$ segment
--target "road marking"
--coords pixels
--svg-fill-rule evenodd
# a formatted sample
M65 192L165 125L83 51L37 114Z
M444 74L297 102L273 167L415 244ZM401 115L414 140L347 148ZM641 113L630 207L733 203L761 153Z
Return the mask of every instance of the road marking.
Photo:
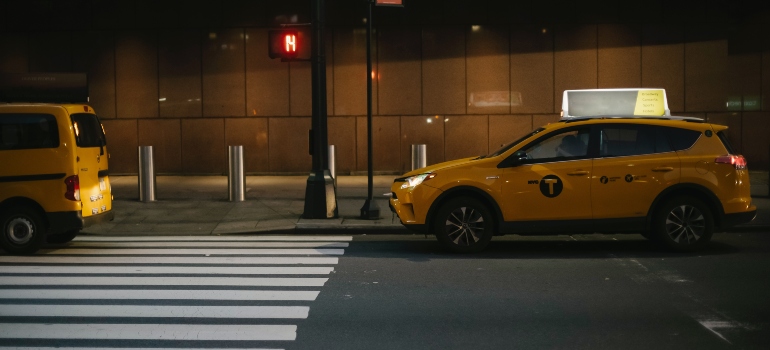
M170 348L119 348L89 347L85 348L81 347L74 348L76 347L4 347L0 346L0 350L167 350ZM226 349L222 348L201 348L201 350L237 350L242 348L230 348ZM268 348L248 348L248 350L283 350L285 349Z
M335 269L332 267L224 267L154 266L53 266L38 265L34 266L0 266L0 273L27 274L186 274L192 274L196 275L205 274L228 275L236 274L249 275L288 275L329 274Z
M152 340L185 340L202 341L209 340L238 341L295 340L297 325L245 325L189 324L46 324L24 323L0 323L0 338L32 339L112 339L131 340L135 339Z
M8 286L15 285L134 285L138 286L157 285L214 286L301 286L316 287L324 285L328 278L272 278L210 277L80 277L76 278L68 277L45 277L31 276L27 277L3 276L0 280L0 285Z
M196 318L241 318L260 319L264 318L277 319L307 319L309 307L305 306L206 306L132 305L67 305L5 304L0 306L0 316L11 317L139 317Z
M119 248L139 247L190 247L213 248L225 248L229 247L242 248L344 248L349 246L349 243L337 242L251 242L247 241L235 242L190 242L186 241L174 242L81 242L72 242L61 248L88 247L112 248L121 247Z
M0 256L0 263L45 263L68 264L102 264L121 263L144 264L205 264L210 265L228 264L239 265L272 264L283 264L334 265L338 264L338 257L199 257L167 257L145 256L141 257L101 256L96 257L92 256L78 256L74 257L62 256L51 256L39 255L37 256Z
M102 299L135 300L147 299L152 300L253 300L312 301L316 299L320 291L266 290L262 291L248 290L158 290L90 289L0 289L0 298L5 299L76 299L91 300Z
M344 254L344 249L325 249L321 248L315 249L68 249L44 249L39 251L40 254L53 255L340 255Z
M344 241L352 241L352 236L325 236L321 235L307 236L273 236L269 235L257 236L95 236L83 235L75 238L73 242L99 241L103 242L107 241L111 242L122 241L129 242L152 241L236 241L240 242L251 241Z

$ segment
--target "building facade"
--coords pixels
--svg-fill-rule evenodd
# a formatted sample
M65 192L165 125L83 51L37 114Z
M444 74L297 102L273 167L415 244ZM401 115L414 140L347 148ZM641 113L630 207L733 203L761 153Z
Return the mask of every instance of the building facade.
M410 169L410 144L426 144L429 164L462 157L486 154L539 126L559 119L562 92L567 89L637 87L666 88L672 114L698 117L730 126L731 143L747 158L750 170L768 170L770 151L770 22L766 4L749 2L691 4L685 1L647 1L636 12L611 1L522 3L513 1L405 1L405 8L376 8L374 12L373 65L373 167L378 173L400 173ZM227 170L227 145L243 145L247 174L306 174L312 166L307 144L311 110L310 62L284 62L267 57L267 31L283 23L308 23L310 1L211 0L205 1L140 1L130 0L50 1L3 1L0 5L0 72L88 72L91 102L105 125L111 156L111 174L136 174L138 146L153 146L158 174L224 174ZM327 0L326 49L329 144L336 145L337 174L363 173L367 170L365 2Z

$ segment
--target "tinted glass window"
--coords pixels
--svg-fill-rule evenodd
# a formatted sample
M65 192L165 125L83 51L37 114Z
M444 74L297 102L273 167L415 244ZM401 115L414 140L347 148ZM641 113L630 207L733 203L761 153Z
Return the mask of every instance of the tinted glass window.
M666 128L666 132L667 132L670 143L673 149L677 151L687 149L693 146L696 141L700 137L701 133L698 131L686 129L672 128Z
M588 141L591 129L587 128L576 129L552 134L528 146L523 150L526 154L528 160L543 161L554 161L585 158L587 155Z
M602 128L600 134L600 147L599 154L603 157L610 157L640 155L667 152L672 150L667 140L663 129L654 127L639 125L610 125Z
M717 134L719 138L722 142L726 149L727 149L728 153L733 154L735 153L730 143L724 130L722 131L717 132Z
M45 114L0 114L0 150L36 149L43 148L57 148L59 145L59 137L56 119L53 115Z
M106 145L105 137L100 123L96 115L90 114L83 113L79 114L72 114L71 119L76 137L76 142L78 147L98 147Z

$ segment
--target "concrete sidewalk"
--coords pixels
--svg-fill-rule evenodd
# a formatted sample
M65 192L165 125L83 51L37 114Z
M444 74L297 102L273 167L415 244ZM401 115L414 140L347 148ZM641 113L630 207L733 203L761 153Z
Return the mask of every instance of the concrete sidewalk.
M156 201L149 203L138 202L138 176L110 176L114 197L113 208L115 215L114 221L83 229L83 234L108 235L211 235L298 230L336 230L353 229L371 232L408 233L395 215L389 210L388 203L390 188L395 175L374 176L373 196L380 209L380 220L363 220L358 217L367 195L367 176L339 176L337 186L338 218L309 220L301 218L304 208L304 199L307 176L246 176L246 202L228 202L227 176L157 176L156 181ZM753 199L758 208L756 220L736 228L742 230L770 230L770 198L768 194L768 172L752 172L752 191Z

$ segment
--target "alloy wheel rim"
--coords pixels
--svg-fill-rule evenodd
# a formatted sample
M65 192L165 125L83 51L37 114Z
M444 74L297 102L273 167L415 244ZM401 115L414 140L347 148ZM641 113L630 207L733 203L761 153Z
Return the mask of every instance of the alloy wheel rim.
M470 246L480 241L483 236L485 228L484 225L484 219L481 212L471 207L459 207L451 212L447 218L445 224L445 232L449 238L454 244L462 246Z
M34 227L30 221L24 218L14 218L7 223L6 230L6 235L12 243L18 245L22 245L27 243L31 240L34 233Z
M676 243L684 245L693 244L700 240L706 229L706 220L699 209L691 205L679 205L671 210L667 216L665 225L667 234Z

